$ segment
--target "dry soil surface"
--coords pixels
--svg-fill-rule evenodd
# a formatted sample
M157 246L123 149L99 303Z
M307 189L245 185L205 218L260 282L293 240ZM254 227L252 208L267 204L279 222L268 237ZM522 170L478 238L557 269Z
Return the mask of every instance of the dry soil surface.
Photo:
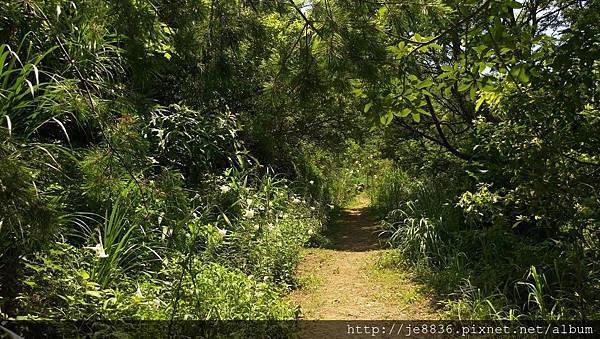
M417 319L421 320L437 318L431 297L417 284L412 281L409 273L392 268L384 268L377 264L387 251L381 248L378 236L380 224L370 216L367 209L368 201L360 198L354 207L343 210L339 219L332 228L330 237L331 245L326 248L313 248L305 250L303 259L297 271L301 286L289 296L290 303L300 306L302 319L317 320L406 320Z

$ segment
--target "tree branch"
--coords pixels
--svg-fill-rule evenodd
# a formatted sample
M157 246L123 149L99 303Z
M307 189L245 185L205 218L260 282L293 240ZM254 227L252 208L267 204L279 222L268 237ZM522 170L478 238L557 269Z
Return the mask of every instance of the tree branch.
M429 96L425 96L426 102L437 132L441 140L440 144L444 147L454 155L464 160L469 161L471 160L471 156L461 152L456 148L450 144L445 135L441 126L440 122L435 113L435 111Z
M314 25L312 21L308 19L299 7L295 4L294 0L288 0L288 1L293 8L299 13L302 18L306 23L306 24L314 30L316 34L323 38L323 37L320 32Z

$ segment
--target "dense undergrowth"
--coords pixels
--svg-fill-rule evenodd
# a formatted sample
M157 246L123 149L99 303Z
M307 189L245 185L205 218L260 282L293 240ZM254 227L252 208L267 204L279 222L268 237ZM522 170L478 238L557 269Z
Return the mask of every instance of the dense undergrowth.
M291 14L276 5L264 5L265 16L253 17L253 8L231 2L186 4L102 1L25 1L1 3L0 116L0 317L30 319L294 319L294 307L284 302L281 296L296 284L293 274L301 246L319 241L317 235L327 222L329 213L352 194L351 180L337 180L320 169L327 165L332 173L342 168L320 139L289 138L305 122L287 123L284 134L269 116L281 110L266 103L273 100L285 100L285 95L269 90L260 99L249 94L265 88L274 75L287 82L272 60L278 56L277 49L288 43L278 24ZM271 50L248 45L267 37L272 39ZM218 18L237 12L226 25ZM252 28L248 31L232 31L238 25Z
M586 319L599 317L600 123L600 4L596 1L452 1L382 3L358 0L268 1L223 0L217 1L26 0L0 2L0 317L82 319L291 319L296 313L280 296L296 284L293 274L300 246L324 241L319 234L335 209L366 188L381 216L397 260L410 267L439 295L450 318L501 318Z
M385 171L382 178L370 191L376 210L384 217L383 226L385 231L382 235L395 250L384 259L386 265L391 265L414 271L416 278L437 296L445 317L449 319L543 319L547 320L568 319L595 319L599 317L597 305L600 296L598 286L597 237L592 233L584 233L581 239L574 240L572 230L544 240L528 232L519 231L518 224L505 224L502 213L508 213L500 197L487 186L480 183L470 190L468 181L455 181L446 177L416 179L402 170Z

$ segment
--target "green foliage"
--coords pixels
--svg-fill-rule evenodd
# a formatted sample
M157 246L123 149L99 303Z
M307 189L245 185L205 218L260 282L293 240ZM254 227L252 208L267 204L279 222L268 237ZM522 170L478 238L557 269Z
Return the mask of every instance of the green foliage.
M444 299L450 316L485 318L597 318L600 211L599 67L600 7L597 1L435 1L392 4L360 1L315 0L301 11L295 2L251 1L28 1L0 3L0 270L0 314L12 317L85 318L287 319L294 316L278 297L291 284L300 246L316 241L331 212L366 189L404 263L418 270Z
M149 272L139 280L132 279L125 275L118 280L112 281L110 287L105 287L93 281L92 273L94 269L94 253L62 243L57 243L44 255L38 255L26 261L25 268L28 273L25 282L27 293L21 296L22 313L33 319L81 319L91 317L95 319L170 319L174 311L177 319L284 319L293 317L293 313L286 304L278 300L278 292L270 284L253 280L238 270L230 269L214 263L210 264L194 261L185 275L176 261L184 258L172 258L172 261L164 261L160 270L153 273Z

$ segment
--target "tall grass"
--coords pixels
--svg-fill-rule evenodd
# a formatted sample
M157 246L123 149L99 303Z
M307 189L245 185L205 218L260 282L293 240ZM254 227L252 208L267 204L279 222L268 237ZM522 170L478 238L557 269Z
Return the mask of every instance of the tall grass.
M437 292L448 318L475 319L549 319L582 318L597 313L592 305L598 297L593 291L593 270L586 276L584 267L591 267L584 250L579 246L568 246L560 242L540 241L505 228L482 215L485 220L473 221L471 209L467 211L459 202L461 188L440 186L434 182L424 182L410 178L399 169L384 174L372 194L377 210L384 216L383 225L389 236L389 244L397 249L398 261L411 266L419 279Z

